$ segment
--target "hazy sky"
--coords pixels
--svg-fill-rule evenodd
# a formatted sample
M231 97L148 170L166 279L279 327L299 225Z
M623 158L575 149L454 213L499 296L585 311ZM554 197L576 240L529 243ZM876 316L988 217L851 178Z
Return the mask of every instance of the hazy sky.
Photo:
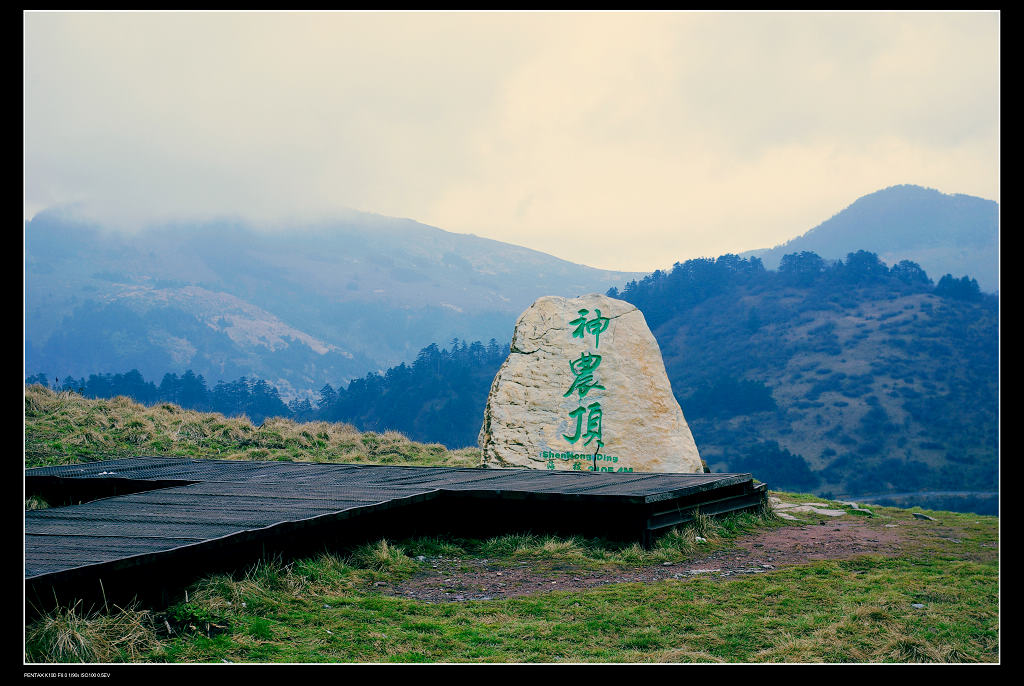
M24 14L24 96L25 218L52 204L75 202L105 222L130 229L166 217L231 214L260 219L327 213L344 207L418 220L444 229L504 240L600 268L647 271L682 260L775 245L810 229L862 195L904 182L999 200L1000 15L996 12L904 13L230 13L29 13Z

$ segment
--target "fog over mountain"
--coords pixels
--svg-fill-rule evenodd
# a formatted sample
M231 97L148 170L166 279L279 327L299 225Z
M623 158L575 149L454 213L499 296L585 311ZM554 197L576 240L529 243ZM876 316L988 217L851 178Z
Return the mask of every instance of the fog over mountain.
M410 220L353 212L339 219L265 227L235 219L167 224L132 233L108 231L67 211L42 212L26 223L26 369L61 376L140 369L149 379L190 368L212 381L255 375L274 383L286 397L410 360L426 345L455 338L507 340L516 317L539 295L597 293L640 274L592 269L525 248L465 234L455 234Z
M26 222L26 373L79 377L138 368L148 380L191 369L213 383L245 376L262 378L279 388L286 399L415 359L420 350L433 343L445 344L453 339L507 342L517 316L540 295L574 296L620 286L645 275L594 269L519 246L465 234L456 234L410 220L352 211L327 219L256 224L240 219L170 222L131 233L110 230L69 209L53 208ZM778 247L749 252L774 270L784 254L811 251L827 259L841 259L858 250L872 251L891 266L906 258L919 264L937 282L945 273L975 278L983 290L995 291L998 283L998 204L988 200L903 184L862 197L824 223Z

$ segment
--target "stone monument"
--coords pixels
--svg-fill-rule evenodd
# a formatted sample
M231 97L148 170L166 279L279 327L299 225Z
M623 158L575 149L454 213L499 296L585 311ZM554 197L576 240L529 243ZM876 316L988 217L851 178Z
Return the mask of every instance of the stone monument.
M659 347L641 312L632 304L596 293L572 299L550 296L538 298L517 320L509 355L497 373L488 396L479 441L484 466L573 470L592 470L621 473L646 472L702 473L703 469L698 451L687 423L671 389Z

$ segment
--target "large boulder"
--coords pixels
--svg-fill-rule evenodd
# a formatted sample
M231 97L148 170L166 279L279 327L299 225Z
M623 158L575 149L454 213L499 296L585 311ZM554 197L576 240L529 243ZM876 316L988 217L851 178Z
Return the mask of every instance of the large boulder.
M703 471L698 451L681 409L672 392L659 347L641 312L632 304L596 293L572 299L549 296L538 299L522 314L516 324L509 355L492 384L479 437L484 466L629 472L662 472L691 473Z

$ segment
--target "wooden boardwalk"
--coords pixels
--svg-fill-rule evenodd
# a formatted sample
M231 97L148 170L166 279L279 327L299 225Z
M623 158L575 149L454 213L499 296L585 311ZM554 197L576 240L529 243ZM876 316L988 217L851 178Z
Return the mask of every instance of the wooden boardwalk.
M25 512L25 579L32 596L78 592L101 581L131 585L146 576L166 587L168 579L200 576L205 570L238 564L268 552L300 552L385 538L446 534L477 536L526 531L640 540L648 545L658 533L690 520L696 511L712 514L758 507L764 496L764 484L755 485L749 474L673 474L471 469L289 462L258 462L143 457L26 470L26 494L38 493L50 502L74 504Z

